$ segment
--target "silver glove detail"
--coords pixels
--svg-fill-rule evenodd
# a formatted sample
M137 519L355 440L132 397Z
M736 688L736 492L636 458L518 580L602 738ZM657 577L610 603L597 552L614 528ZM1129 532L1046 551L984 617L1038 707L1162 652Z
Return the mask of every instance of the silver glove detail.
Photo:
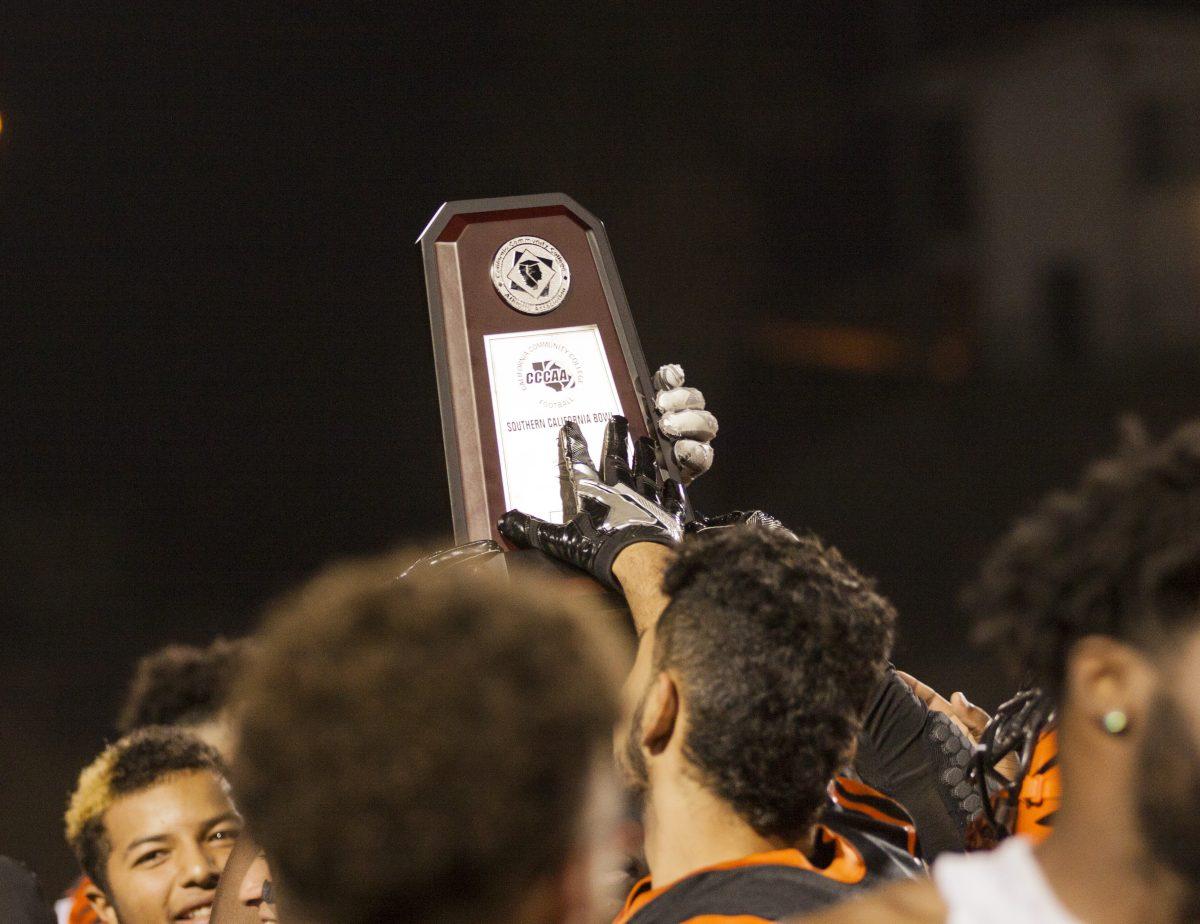
M705 400L701 392L697 389L689 387L677 387L656 392L655 405L660 414L690 409L703 409L705 405Z
M568 431L565 427L560 434L560 454L571 459L562 493L564 504L564 521L568 522L583 509L585 500L595 501L608 509L604 517L595 527L600 531L634 525L659 527L665 530L675 542L681 541L685 532L682 522L657 504L636 492L631 486L620 481L612 485L606 484L587 454L585 443L583 452L573 451L568 444ZM623 449L628 464L628 443ZM607 444L604 450L606 458L611 453Z
M672 412L663 416L659 424L661 430L672 439L692 439L707 443L716 436L718 425L714 416L706 410L687 409Z
M680 365L674 364L668 364L660 367L654 375L652 384L657 391L673 389L681 386L685 380L684 371Z
M714 415L705 409L705 400L700 390L684 386L685 376L683 368L675 363L660 367L652 378L656 393L654 403L658 418L657 425L660 433L672 443L674 459L679 468L684 484L689 483L711 467L714 453L710 444L718 432L718 423Z
M714 453L712 446L707 443L691 439L680 439L675 444L674 449L676 460L688 481L707 471L712 465Z

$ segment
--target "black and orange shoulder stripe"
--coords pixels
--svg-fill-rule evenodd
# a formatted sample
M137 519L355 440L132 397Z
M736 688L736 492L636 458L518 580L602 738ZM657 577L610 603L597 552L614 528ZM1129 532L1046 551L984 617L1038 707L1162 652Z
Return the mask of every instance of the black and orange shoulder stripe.
M918 843L915 823L906 810L897 802L864 783L844 776L837 776L829 783L828 796L833 804L844 811L856 813L887 826L884 830L890 834L889 839L913 856L918 856Z

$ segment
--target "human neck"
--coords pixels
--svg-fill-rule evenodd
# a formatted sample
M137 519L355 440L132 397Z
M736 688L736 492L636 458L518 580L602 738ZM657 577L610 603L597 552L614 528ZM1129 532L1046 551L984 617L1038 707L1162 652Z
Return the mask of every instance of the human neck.
M1037 857L1047 880L1060 902L1074 915L1089 924L1113 924L1135 920L1172 922L1184 920L1186 895L1177 876L1161 867L1151 856L1140 833L1132 798L1133 774L1129 767L1109 765L1101 787L1072 779L1064 780L1064 803L1055 818L1053 835L1038 848Z
M739 859L761 852L797 846L796 843L761 836L728 805L686 775L680 775L653 787L647 798L645 814L645 852L654 888L668 885L696 870Z

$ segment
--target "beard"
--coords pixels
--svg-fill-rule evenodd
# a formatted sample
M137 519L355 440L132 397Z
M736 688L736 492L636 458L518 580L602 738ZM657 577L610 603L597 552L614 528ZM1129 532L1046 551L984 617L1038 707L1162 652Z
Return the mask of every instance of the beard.
M1142 782L1137 797L1137 811L1143 837L1154 859L1181 877L1192 896L1200 894L1200 748L1186 716L1172 697L1159 693L1152 704L1138 761L1138 777Z

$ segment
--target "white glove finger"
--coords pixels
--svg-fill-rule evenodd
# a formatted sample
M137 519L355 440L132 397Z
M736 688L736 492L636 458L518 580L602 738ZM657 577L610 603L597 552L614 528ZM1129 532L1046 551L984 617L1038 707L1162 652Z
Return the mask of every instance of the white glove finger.
M686 439L709 442L715 437L718 431L718 422L710 412L703 410L688 409L665 414L659 422L660 431L671 439Z
M655 397L655 404L660 413L664 413L689 409L705 409L705 401L703 395L698 389L687 387L682 387L658 392Z
M674 455L685 484L705 473L713 464L714 452L712 446L707 443L689 439L682 439L674 444Z
M677 388L683 385L685 378L683 368L676 364L668 364L660 367L653 376L652 383L654 388L658 391Z

